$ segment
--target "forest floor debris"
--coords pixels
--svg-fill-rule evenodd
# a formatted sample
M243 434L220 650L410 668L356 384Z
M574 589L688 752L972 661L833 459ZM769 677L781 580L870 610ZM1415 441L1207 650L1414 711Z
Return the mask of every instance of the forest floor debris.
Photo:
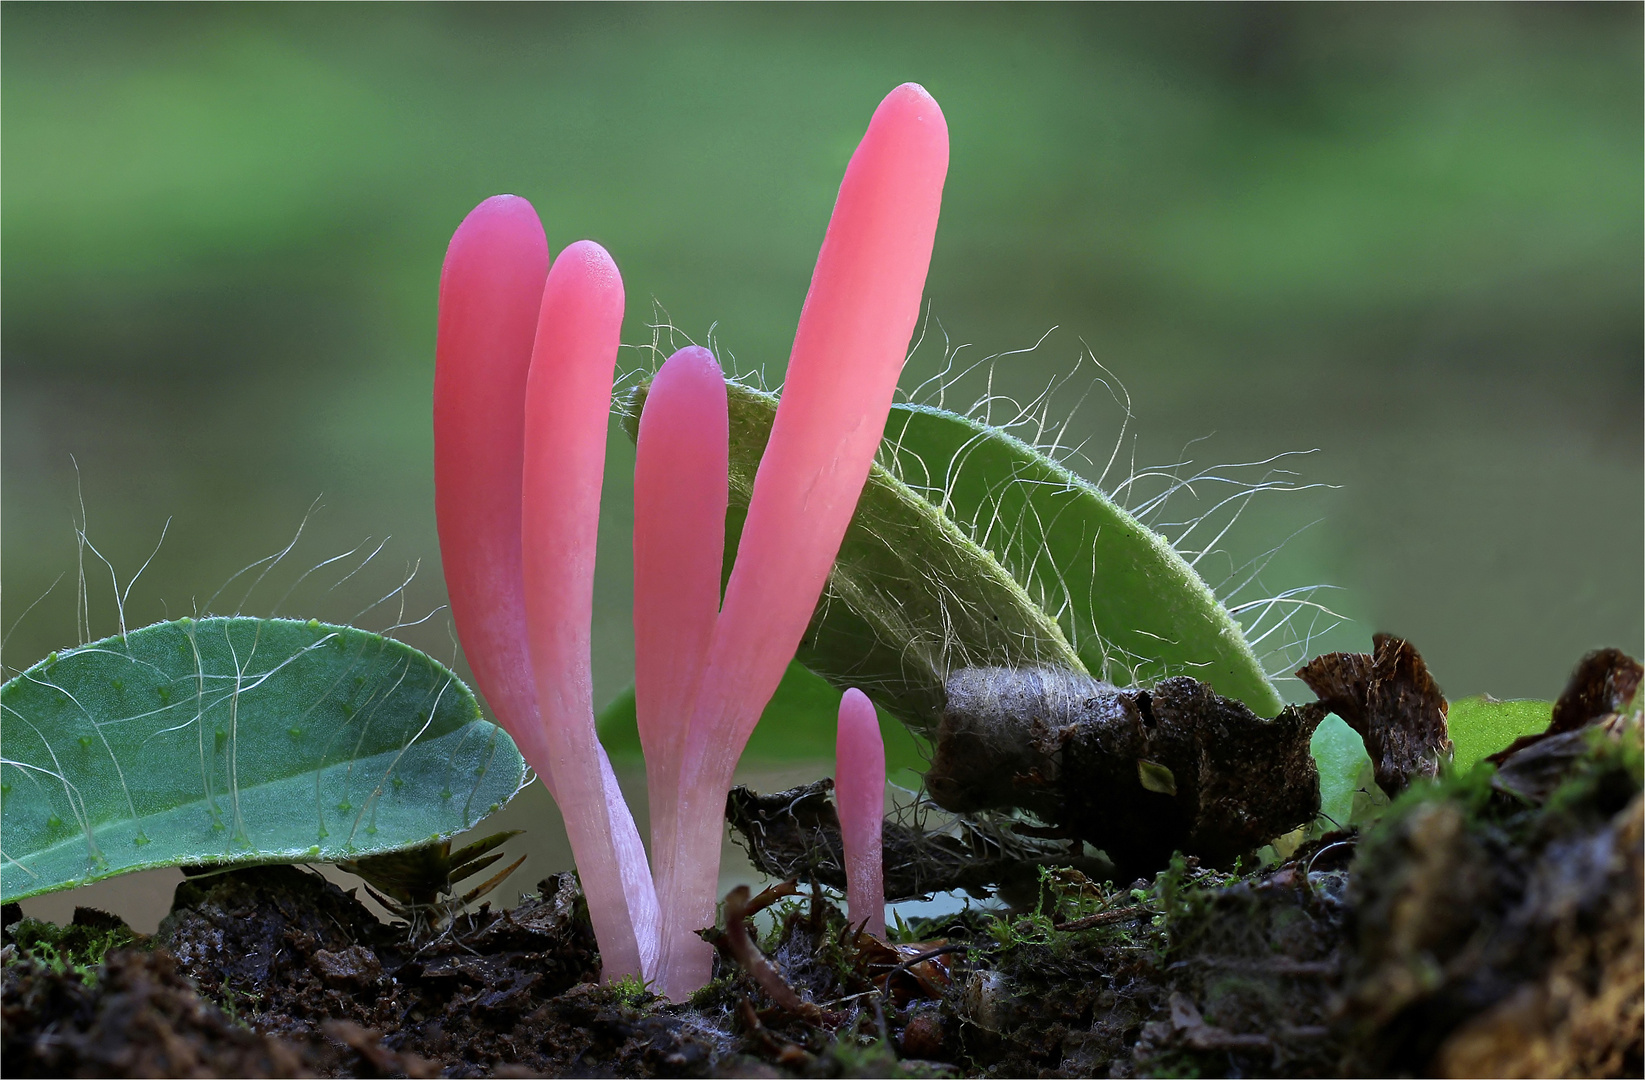
M69 928L37 923L6 907L0 1065L7 1076L928 1076L1641 1075L1644 835L1639 713L1618 714L1639 676L1620 659L1586 661L1561 703L1564 730L1514 746L1495 767L1415 779L1371 827L1311 839L1279 862L1216 868L1179 855L1154 877L1119 886L1070 867L1035 864L1032 895L1013 909L975 909L901 928L888 943L858 934L823 890L803 880L727 903L735 924L709 936L720 948L713 981L686 1004L668 1004L634 983L600 986L586 910L572 874L554 875L511 911L482 908L417 934L381 922L352 894L302 869L272 866L186 880L158 934L145 939L111 917L82 908ZM763 934L737 917L766 904L772 925ZM1380 668L1367 656L1366 679L1342 685L1371 687Z

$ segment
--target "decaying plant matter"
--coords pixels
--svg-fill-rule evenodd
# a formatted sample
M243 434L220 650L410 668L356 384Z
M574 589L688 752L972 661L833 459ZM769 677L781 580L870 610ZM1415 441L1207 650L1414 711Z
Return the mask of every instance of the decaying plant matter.
M458 895L454 887L506 857L495 849L524 830L507 830L490 835L453 851L448 840L406 851L339 862L337 866L364 879L369 893L392 914L408 923L414 936L445 926L455 914L492 892L524 863L526 856L521 855L497 873Z
M1086 676L1053 670L964 669L951 676L926 785L937 805L959 813L1015 808L1030 811L1064 837L1082 840L1106 852L1123 879L1160 870L1177 850L1220 866L1311 820L1319 810L1319 776L1309 749L1312 733L1325 714L1323 706L1290 707L1268 721L1189 676L1167 679L1150 690L1117 688Z
M1388 1070L1455 1076L1627 1076L1640 1074L1645 972L1645 805L1640 794L1641 728L1639 708L1625 712L1640 665L1615 649L1585 657L1556 706L1548 734L1519 741L1501 756L1500 768L1449 781L1427 799L1419 791L1398 802L1362 844L1350 893L1355 950L1341 1015L1352 1036L1350 1064L1364 1074Z

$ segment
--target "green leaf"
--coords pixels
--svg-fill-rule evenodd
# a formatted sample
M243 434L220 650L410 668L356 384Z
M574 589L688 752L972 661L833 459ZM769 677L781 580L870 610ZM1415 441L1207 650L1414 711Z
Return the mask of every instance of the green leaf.
M1174 775L1167 766L1140 758L1137 763L1139 781L1145 790L1173 796L1178 794Z
M1452 701L1449 705L1447 724L1454 751L1451 767L1458 772L1466 772L1485 757L1505 748L1519 737L1543 732L1552 719L1552 702L1532 700L1498 700L1482 695Z
M837 688L857 686L896 717L924 731L935 723L943 704L943 684L950 669L968 665L1047 666L1085 670L1053 618L1042 611L999 562L927 501L880 466L873 466L797 659ZM733 559L758 465L768 439L778 398L734 382L728 384L730 435L730 504L727 517L727 560ZM634 435L647 387L630 390L622 405L629 434Z
M450 837L467 829L511 799L524 778L524 762L506 733L481 717L474 696L449 670L407 645L363 630L310 622L235 617L165 622L51 656L0 687L4 746L0 767L0 829L4 845L0 892L8 902L137 870L176 865L332 861L387 852Z
M1319 773L1321 805L1319 813L1331 823L1331 828L1346 828L1355 821L1356 795L1366 783L1372 783L1371 761L1360 735L1338 716L1330 714L1316 727L1311 739L1310 749Z
M1240 627L1186 560L1163 538L1117 505L1101 489L1005 431L957 414L924 406L898 405L888 421L883 457L894 474L924 494L1012 573L1043 610L1055 614L1061 630L1089 671L1119 685L1149 685L1171 675L1191 674L1225 696L1241 700L1261 716L1275 716L1284 703L1253 654Z
M740 759L750 765L776 765L833 760L835 753L840 691L798 663L791 663ZM614 761L635 763L643 760L637 728L634 693L631 686L604 708L598 718L598 735ZM888 776L904 770L922 774L929 763L911 732L884 711L878 712L885 747ZM902 782L917 786L917 777L907 777Z

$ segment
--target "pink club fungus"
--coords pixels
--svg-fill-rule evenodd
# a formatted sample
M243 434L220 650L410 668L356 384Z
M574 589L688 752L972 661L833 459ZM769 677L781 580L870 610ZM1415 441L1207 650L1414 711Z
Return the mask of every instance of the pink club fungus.
M809 623L881 439L895 388L914 329L934 240L948 160L947 129L940 108L923 88L910 83L895 88L879 106L845 173L802 311L773 431L757 472L746 524L715 627L686 737L680 780L675 853L659 862L662 935L658 977L665 995L678 1000L708 982L713 951L694 931L713 923L725 802L737 760Z
M862 924L866 933L883 938L885 933L882 848L884 796L886 773L884 745L874 705L859 689L847 689L840 704L837 737L835 795L842 832L846 867L848 913L853 924Z
M625 298L618 268L603 248L587 240L565 248L548 272L526 390L522 493L522 541L526 620L539 709L548 744L550 773L587 898L606 978L641 977L653 967L657 915L656 896L643 851L624 850L634 827L595 732L592 692L590 631L598 514L612 382Z
M522 550L522 480L526 434L525 396L550 267L542 225L527 200L505 195L488 199L468 215L453 237L441 274L434 403L436 512L444 572L456 628L481 692L543 782L566 805L554 779L554 741L540 714L530 655ZM593 801L605 811L616 855L608 872L634 893L648 953L653 951L655 907L641 842L603 750L596 745L598 791ZM614 976L627 973L610 965L625 954L621 944L605 948L607 936L625 942L635 931L610 929L601 939L603 957ZM598 465L592 502L597 509ZM586 681L587 659L579 670Z
M668 877L665 859L674 853L679 775L686 730L719 608L728 489L728 425L726 388L722 370L710 351L693 345L670 356L653 379L638 428L634 485L635 695L637 725L646 764L651 811L651 831L659 881Z
M498 195L483 202L466 217L452 238L441 274L434 388L435 490L437 528L453 620L480 691L533 768L549 783L547 746L538 718L529 662L521 564L521 478L525 417L522 403L550 257L544 231L531 204L516 196Z

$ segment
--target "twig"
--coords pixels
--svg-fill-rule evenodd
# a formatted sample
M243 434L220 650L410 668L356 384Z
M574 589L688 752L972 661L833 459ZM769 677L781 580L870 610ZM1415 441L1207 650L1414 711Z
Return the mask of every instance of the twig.
M744 918L750 917L768 907L780 899L798 894L799 890L797 879L792 878L786 881L769 886L751 899L744 911Z
M731 953L778 1007L812 1024L822 1024L825 1018L822 1010L817 1006L800 998L759 950L749 936L745 922L751 907L748 886L738 886L728 894L725 901L726 935Z
M1129 907L1102 912L1061 923L1053 924L1053 929L1060 932L1074 932L1125 920L1132 917L1147 914L1150 910L1142 905Z

